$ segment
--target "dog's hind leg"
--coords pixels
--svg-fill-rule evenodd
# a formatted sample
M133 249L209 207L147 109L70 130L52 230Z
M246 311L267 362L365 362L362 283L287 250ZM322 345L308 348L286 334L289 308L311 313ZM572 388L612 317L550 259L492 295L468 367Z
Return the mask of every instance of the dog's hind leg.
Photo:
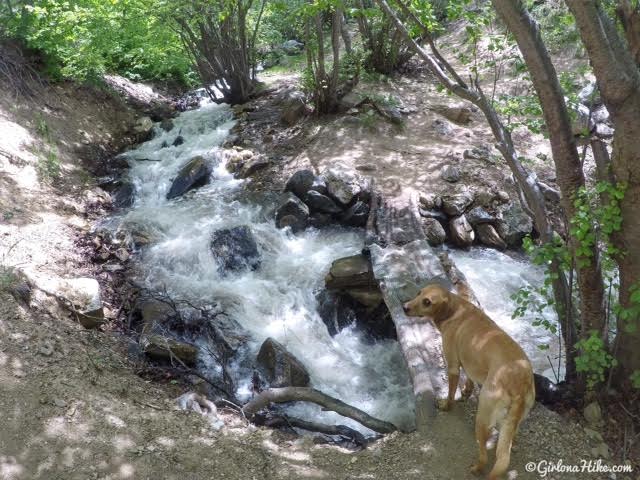
M489 424L493 406L491 401L482 391L479 398L478 411L476 417L475 429L476 439L479 451L478 460L471 468L471 472L474 474L480 474L483 470L487 463L488 457L486 444L490 434L491 425Z
M506 416L500 428L498 442L496 452L496 462L489 476L489 480L498 480L505 474L509 466L512 443L521 421L525 413L525 401L521 398L515 398L512 403Z

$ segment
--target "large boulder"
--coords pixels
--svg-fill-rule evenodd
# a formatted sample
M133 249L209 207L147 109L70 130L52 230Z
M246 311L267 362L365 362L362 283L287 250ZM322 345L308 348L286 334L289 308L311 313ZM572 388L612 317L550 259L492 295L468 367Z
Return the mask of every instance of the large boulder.
M267 378L270 383L271 387L284 387L288 386L299 387L307 387L310 383L310 378L307 370L303 364L281 344L272 338L268 337L263 343L258 354L257 359L258 364L264 368Z
M457 246L465 248L471 246L475 238L474 232L472 227L466 219L465 215L462 215L451 220L450 225L450 233L451 239Z
M335 260L332 264L329 272L325 278L325 284L328 289L338 289L358 287L377 286L377 282L374 277L371 263L368 258L362 255L353 255L355 256L346 257Z
M362 201L358 200L352 206L348 208L346 212L342 215L341 219L342 223L349 226L360 227L365 227L369 216L370 209L368 204Z
M298 232L303 230L307 227L310 212L308 206L301 201L297 196L291 193L288 193L283 201L277 209L275 215L275 220L277 228L281 228L290 227L293 232Z
M356 197L366 201L362 194L366 195L367 188L365 180L354 172L344 170L332 169L328 169L322 176L326 184L328 195L335 200L341 205L345 206L350 204Z
M495 228L491 224L487 223L482 223L475 226L475 227L479 242L487 246L501 250L504 250L507 246L503 239L499 235Z
M300 120L309 113L310 113L305 101L305 97L303 93L298 91L288 91L281 101L281 111L280 118L282 122L289 126L293 126Z
M500 208L501 218L496 225L497 232L505 241L509 247L518 247L522 244L522 239L533 231L533 222L530 216L524 210L518 202L515 202L505 205Z
M305 202L309 207L312 212L318 212L332 214L336 214L342 212L342 208L339 207L332 199L327 196L320 193L314 190L309 190L306 195L304 199Z
M211 250L218 264L218 271L222 276L229 271L239 271L248 269L255 270L260 266L261 260L256 241L249 226L239 226L231 228L218 230L213 233L211 243Z
M173 182L166 196L168 200L182 195L190 190L208 184L212 169L210 163L205 160L202 156L196 156L190 160L181 168Z
M469 192L464 191L455 194L445 195L442 198L442 208L447 215L455 217L462 215L465 211L473 202L473 196Z
M422 222L423 224L423 230L426 236L428 243L432 246L437 246L443 244L446 240L447 236L445 230L440 222L434 218L424 218Z
M298 198L303 199L305 198L307 193L317 181L316 175L310 170L304 169L306 170L300 170L294 173L288 180L285 185L284 191L294 193ZM325 193L321 191L320 193Z

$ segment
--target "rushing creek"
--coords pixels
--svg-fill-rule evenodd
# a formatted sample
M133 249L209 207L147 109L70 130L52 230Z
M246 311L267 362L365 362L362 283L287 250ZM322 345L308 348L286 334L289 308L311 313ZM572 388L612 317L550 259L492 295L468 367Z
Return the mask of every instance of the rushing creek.
M124 224L138 224L153 232L155 240L136 256L138 281L150 289L165 290L169 295L201 305L215 303L250 333L251 339L247 355L254 357L266 337L274 337L304 363L309 372L313 386L375 416L403 426L411 425L413 415L410 383L398 345L392 340L372 342L354 328L346 328L332 338L317 311L316 293L324 286L324 278L333 260L360 252L363 245L363 231L345 228L311 229L295 235L275 227L271 202L251 200L243 190L243 181L234 179L215 158L234 121L229 106L204 103L200 108L183 113L174 120L175 127L168 133L156 126L155 138L126 153L131 167L128 174L136 189L134 205L109 220L114 229ZM538 372L552 377L547 356L553 353L541 351L537 345L557 342L551 334L531 325L531 318L510 319L515 306L510 296L522 286L542 283L542 272L525 262L492 250L474 249L468 252L454 251L451 257L467 276L483 307L494 319L523 345ZM220 277L209 248L212 231L239 225L249 225L257 240L262 259L260 269ZM211 183L176 199L166 200L166 194L177 171L196 154L215 159ZM289 409L291 414L329 423L339 422L367 432L364 428L335 414L321 411L318 407L299 404ZM235 372L239 399L246 400L250 396L251 373L238 365ZM179 134L185 139L183 145L171 146ZM203 363L209 361L203 352Z

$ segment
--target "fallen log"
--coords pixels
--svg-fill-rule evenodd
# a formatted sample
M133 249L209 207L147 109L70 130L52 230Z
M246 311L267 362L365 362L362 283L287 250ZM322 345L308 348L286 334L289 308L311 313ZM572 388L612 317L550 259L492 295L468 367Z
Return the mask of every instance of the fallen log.
M253 399L243 406L243 413L249 418L253 417L257 412L266 407L271 403L280 403L296 401L304 401L317 404L328 410L357 421L366 427L379 433L390 433L397 430L396 426L388 422L376 418L357 408L347 404L316 389L305 387L283 387L281 388L272 388L264 390L255 396Z

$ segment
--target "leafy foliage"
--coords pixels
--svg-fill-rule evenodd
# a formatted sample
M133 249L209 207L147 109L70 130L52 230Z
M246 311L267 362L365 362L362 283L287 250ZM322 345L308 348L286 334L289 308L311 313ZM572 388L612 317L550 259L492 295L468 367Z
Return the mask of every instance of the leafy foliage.
M575 358L577 371L586 375L587 385L588 388L593 388L599 383L604 381L606 372L612 367L617 366L617 361L613 356L609 354L603 340L597 332L591 331L589 337L581 339L575 346L579 353Z

